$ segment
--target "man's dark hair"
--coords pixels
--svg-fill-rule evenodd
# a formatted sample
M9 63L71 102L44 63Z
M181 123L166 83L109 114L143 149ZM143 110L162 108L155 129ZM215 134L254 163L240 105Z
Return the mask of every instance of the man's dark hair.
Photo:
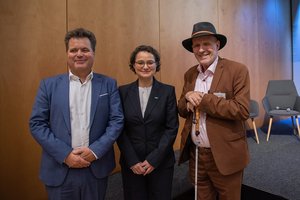
M135 72L134 66L135 62L136 56L139 52L146 52L151 53L154 57L156 64L157 68L156 66L156 71L157 73L160 69L160 55L156 49L155 49L151 46L143 45L139 45L141 46L136 47L136 49L131 53L129 66L132 71Z
M69 31L66 33L64 41L65 41L66 51L68 51L69 47L69 40L72 38L88 38L91 44L91 47L94 52L95 52L96 44L96 38L94 34L90 31L86 29L82 28L76 28L76 29Z

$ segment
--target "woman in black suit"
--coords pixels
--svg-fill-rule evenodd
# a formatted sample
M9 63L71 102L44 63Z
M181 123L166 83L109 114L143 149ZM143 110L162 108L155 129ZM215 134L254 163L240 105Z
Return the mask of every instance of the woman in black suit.
M124 85L119 88L124 111L125 121L124 129L118 140L118 145L121 153L120 160L125 200L170 200L172 195L172 184L175 159L173 148L178 129L178 119L176 95L174 87L157 81L154 76L156 72L160 70L160 55L152 46L140 45L131 53L129 68L137 75L138 79L130 84Z

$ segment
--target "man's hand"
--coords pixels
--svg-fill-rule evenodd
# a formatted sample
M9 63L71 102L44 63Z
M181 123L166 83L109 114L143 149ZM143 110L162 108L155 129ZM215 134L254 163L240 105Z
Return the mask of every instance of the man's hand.
M90 162L85 160L86 159L83 159L80 155L76 154L72 151L67 157L65 160L65 164L67 164L69 168L84 168L89 166L90 164Z
M92 162L95 160L96 160L96 158L92 151L87 147L80 147L75 149L71 152L74 154L78 155L85 160L91 163Z
M204 93L202 92L195 91L191 91L186 93L185 98L187 101L187 110L193 112L194 112L194 107L195 107L199 106L201 102L204 95Z

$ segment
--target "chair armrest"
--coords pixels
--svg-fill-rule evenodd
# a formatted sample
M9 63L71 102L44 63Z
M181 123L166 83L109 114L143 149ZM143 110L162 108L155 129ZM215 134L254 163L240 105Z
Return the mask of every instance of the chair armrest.
M264 109L268 114L270 112L271 108L269 101L267 96L265 96L262 101L262 104Z

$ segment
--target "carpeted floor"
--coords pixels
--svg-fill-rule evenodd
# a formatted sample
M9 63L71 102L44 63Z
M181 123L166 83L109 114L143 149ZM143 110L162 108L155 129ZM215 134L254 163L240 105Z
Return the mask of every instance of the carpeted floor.
M241 198L241 200L286 200L288 199L272 194L268 193L264 191L259 190L245 185L242 185ZM175 200L193 200L194 198L194 191L195 190L191 189L174 198L172 199Z
M242 195L241 200L300 200L300 141L298 137L294 135L290 119L274 122L273 124L269 142L266 142L267 127L258 128L260 143L258 145L254 139L254 134L252 130L248 130L248 141L250 154L251 158L250 163L244 171L244 177L242 189ZM173 200L185 200L194 199L194 191L192 186L188 179L188 163L185 163L179 166L176 164L175 168L173 184ZM123 196L122 183L120 173L110 176L107 191L106 200L122 200Z
M292 127L291 119L285 119L273 123L270 138L268 142L266 141L267 125L258 129L258 133L260 141L260 145L256 143L254 133L251 129L248 132L248 141L250 154L251 158L250 163L244 172L244 176L242 188L242 193L241 200L300 200L300 140L298 136L294 135L294 131ZM193 188L191 188L175 197L174 200L190 200L194 199L194 193Z
M252 136L248 138L249 149L251 158L250 163L245 170L243 183L248 186L276 195L278 195L290 200L300 200L300 141L298 136L294 135L294 131L292 127L291 119L286 119L273 123L270 138L267 143L266 140L267 126L261 127L258 131L260 142L260 144L256 144L253 133L249 132L248 136Z

